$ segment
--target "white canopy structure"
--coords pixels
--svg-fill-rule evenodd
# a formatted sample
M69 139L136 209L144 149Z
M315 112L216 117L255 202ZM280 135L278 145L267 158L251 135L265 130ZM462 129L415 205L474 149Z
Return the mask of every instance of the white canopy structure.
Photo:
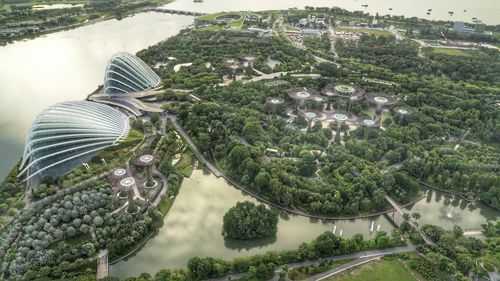
M129 120L127 116L119 111L107 105L86 101L71 101L55 104L45 109L36 117L28 134L25 145L19 176L26 174L28 179L45 171L65 165L65 170L71 170L84 162L78 160L92 155L103 149L116 144L127 136L129 129Z

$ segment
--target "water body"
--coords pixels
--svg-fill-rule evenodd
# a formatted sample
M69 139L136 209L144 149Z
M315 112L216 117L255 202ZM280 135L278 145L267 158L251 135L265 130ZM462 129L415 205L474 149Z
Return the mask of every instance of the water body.
M123 51L134 53L178 33L179 30L193 22L193 17L149 12L119 20L111 20L70 30L55 33L31 40L22 41L0 47L0 180L4 178L21 156L26 134L33 120L40 111L52 104L68 100L81 100L97 88L103 81L106 64L113 53Z
M373 219L368 219L337 221L321 221L298 216L293 216L282 213L278 225L278 232L275 238L264 239L256 242L248 242L226 239L221 235L222 227L222 218L225 212L237 202L246 200L257 202L251 197L244 194L230 185L223 179L218 179L213 175L204 173L200 170L195 170L191 178L184 180L179 194L172 208L164 220L164 225L156 236L149 240L141 250L129 258L110 267L110 274L117 277L136 276L143 272L153 274L163 268L181 268L186 266L188 259L194 256L204 257L209 256L229 259L239 256L247 256L274 250L294 249L298 247L301 242L312 240L323 232L336 230L338 236L341 230L344 237L349 237L360 232L366 239L375 237L378 224L381 231L391 232L393 227L387 216L379 216ZM476 207L472 207L458 200L451 200L441 193L429 192L427 197L410 208L412 212L418 211L422 216L419 223L427 223L436 224L451 229L455 223L465 228L476 228L487 221L496 219L498 215L495 211L481 204ZM397 213L394 217L397 224L403 220ZM450 216L447 216L450 206L454 206ZM372 221L374 221L374 231L370 232Z
M120 21L112 20L52 34L31 40L16 42L0 48L0 180L4 177L21 156L25 135L36 114L49 105L62 101L83 99L102 82L106 64L110 56L117 51L136 52L178 33L180 29L192 23L193 17L149 12L129 17ZM203 175L201 171L195 171L192 177L184 182L179 197L165 220L165 225L157 236L152 239L134 256L111 267L112 274L119 276L136 275L142 272L155 272L164 267L181 267L192 256L213 256L227 258L265 252L269 250L296 248L300 242L311 240L324 231L333 231L334 222L322 222L294 216L281 216L277 237L252 244L225 240L221 236L222 215L238 201L252 199L211 175ZM467 9L471 19L474 15L491 24L500 23L498 16L500 3L496 0L461 1L444 0L438 2L407 0L400 1L392 0L346 0L340 1L328 0L280 0L272 1L256 0L252 1L234 0L208 0L198 5L189 0L180 0L167 5L171 8L190 10L196 5L196 11L214 12L221 10L262 10L309 6L337 6L354 10L362 10L361 4L368 4L367 12L383 11L389 7L393 7L393 13L409 16L423 16L428 8L433 8L432 17L441 14L440 19L448 19L447 10L456 9L454 19L460 19L460 11ZM449 227L456 223L466 228L477 227L488 219L496 219L498 213L481 206L472 210L461 201L447 200L441 195L431 194L427 199L416 204L413 209L422 213L422 223L434 223ZM345 236L362 233L369 238L371 220L336 222L338 234L341 228ZM381 224L381 230L390 231L392 226L384 216L376 218L375 227ZM469 20L464 14L463 20Z
M489 220L499 220L499 213L482 202L475 204L468 204L467 202L456 196L451 196L441 192L435 191L430 191L425 198L407 209L411 212L417 212L421 214L419 222L421 225L426 224L431 224L438 225L446 229L452 229L454 225L458 225L465 229L481 228L481 224L485 224Z
M181 28L193 22L191 17L149 12L126 18L120 21L111 20L67 31L62 31L39 38L15 43L0 47L0 177L2 180L20 158L26 133L33 119L40 110L54 103L73 99L78 100L83 98L95 89L97 84L101 84L105 65L111 54L122 50L135 52L176 34ZM173 9L190 10L205 12L214 12L222 10L256 10L283 9L308 6L337 6L352 10L363 10L367 12L384 14L390 12L388 8L393 7L393 14L424 17L427 9L432 8L431 19L471 20L474 16L490 24L500 24L500 0L478 0L474 1L456 0L443 0L439 1L425 0L279 0L272 1L264 0L206 0L202 3L195 3L191 0L178 0L165 6ZM456 10L454 16L450 17L447 12L452 9ZM362 7L363 4L368 4L367 8Z
M406 17L417 17L432 20L444 20L472 22L472 18L475 17L480 19L487 24L500 24L500 1L496 0L441 0L437 1L433 0L313 0L275 0L271 1L267 0L206 0L202 3L196 3L191 0L178 0L165 6L174 9L186 10L204 12L209 12L247 10L259 11L264 10L276 10L292 8L304 8L305 6L322 7L339 7L353 11L357 10L369 13L374 15L378 13L381 15L391 14L392 15L402 15ZM427 9L432 9L431 15L427 15ZM451 17L449 11L455 12ZM369 5L365 8L361 5Z
M222 218L225 212L239 201L247 201L258 202L252 197L244 194L230 185L223 178L217 178L212 174L204 174L202 170L195 170L190 178L184 180L178 196L172 208L164 220L164 225L157 236L148 241L144 247L135 255L127 260L118 263L110 267L111 275L121 277L139 274L143 272L155 273L160 269L165 267L172 268L185 267L188 259L194 256L210 256L230 259L239 256L245 256L275 250L291 249L295 248L302 242L312 240L325 231L332 231L336 227L337 236L342 229L342 235L348 237L360 232L366 237L372 237L376 236L376 231L370 232L371 222L375 220L374 231L380 223L380 230L390 232L393 228L390 222L383 216L368 220L332 221L328 222L297 216L293 216L281 213L278 226L278 232L275 238L264 239L257 242L246 242L224 238L221 234L222 228Z

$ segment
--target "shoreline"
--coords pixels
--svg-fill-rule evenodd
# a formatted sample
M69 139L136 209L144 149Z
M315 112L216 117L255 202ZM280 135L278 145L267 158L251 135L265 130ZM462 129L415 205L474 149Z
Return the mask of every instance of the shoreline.
M329 221L342 220L346 220L365 219L397 211L394 208L369 214L349 216L327 216L310 214L297 209L291 209L271 201L251 191L225 174L221 169L208 160L202 152L198 148L176 119L170 118L171 123L177 132L191 148L198 159L204 166L208 170L216 177L225 179L227 182L235 188L240 190L244 193L254 198L258 201L266 204L279 210L295 215L316 219ZM401 207L406 207L419 201L426 197L426 192L425 194L415 199L408 203L402 204Z
M272 202L260 196L253 193L225 175L226 174L222 173L222 177L233 187L254 198L258 201L266 204L272 207L290 214L300 216L327 221L347 220L366 219L390 213L397 211L393 208L386 210L377 212L363 215L363 214L351 216L329 216L310 214L297 209L290 209L280 205ZM407 203L401 205L401 207L405 208L418 202L425 198L427 195L427 191L424 194L418 197Z
M0 42L0 47L15 43L38 38L43 36L61 31L69 30L110 20L118 18L114 15L108 15L103 17L85 22L77 23L53 28L42 31L38 33L25 36L21 36L15 39L2 42ZM462 21L472 25L472 22L458 19L446 19L442 18L432 19L428 19L418 16L414 16L389 13L384 13L364 11L360 8L356 9L347 8L336 6L331 6L333 7L352 12L362 12L371 16L376 16L378 13L382 17L388 16L393 17L398 17L411 18L415 17L430 22L447 23L451 24L457 21ZM169 0L164 3L159 5L143 7L137 10L123 16L120 20L129 17L148 12L154 11L154 9L174 2L178 0ZM286 9L266 9L262 10L258 9L250 10L254 12L265 12L286 11L293 8L291 7ZM495 26L500 25L500 22L495 24L496 23L483 22L488 26ZM299 9L305 9L306 6ZM313 6L317 8L321 6Z
M24 35L11 40L7 39L6 41L2 42L0 40L0 47L6 46L12 44L19 42L36 39L50 34L55 33L62 31L70 30L86 26L91 25L110 20L117 19L117 16L113 15L107 15L109 16L104 16L100 18L92 20L88 20L87 22L83 22L72 24L65 26L61 26L48 29L42 31L38 33L25 36ZM120 20L138 15L143 13L150 12L157 7L162 7L161 6L144 7L123 16ZM173 2L176 0L169 0L161 5L165 5Z

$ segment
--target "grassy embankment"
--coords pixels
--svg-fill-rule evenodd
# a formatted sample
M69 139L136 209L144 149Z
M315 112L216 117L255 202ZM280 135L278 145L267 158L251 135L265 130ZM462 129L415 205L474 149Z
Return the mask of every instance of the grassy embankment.
M391 34L389 31L376 29L360 28L341 27L334 30L337 32L350 32L358 34L367 33L371 35L380 36L390 36Z
M372 261L362 265L342 272L323 280L328 281L363 281L367 280L374 281L422 281L426 280L413 271L410 271L403 262L394 256L384 257L380 259Z
M291 280L297 280L297 281L306 279L307 278L314 275L325 272L339 266L349 262L353 261L353 259L344 259L346 260L335 261L321 265L309 266L305 266L297 268L295 268L289 271L288 276Z
M453 56L457 56L470 57L474 56L475 51L463 50L459 49L439 48L432 48L432 53L436 54L440 54Z

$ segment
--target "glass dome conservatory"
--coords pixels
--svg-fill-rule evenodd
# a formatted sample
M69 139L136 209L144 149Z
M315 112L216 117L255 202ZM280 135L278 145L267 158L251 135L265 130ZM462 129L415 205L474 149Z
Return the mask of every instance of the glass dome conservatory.
M26 174L26 180L38 174L51 174L56 175L63 174L73 169L89 159L103 149L116 144L128 135L129 127L129 120L127 116L119 111L107 105L86 101L70 101L56 104L49 107L39 113L33 123L26 140L19 176Z
M141 91L155 88L159 86L161 82L160 77L143 61L134 55L124 52L120 52L113 55L109 61L105 72L104 85L104 93L107 94L128 93Z

